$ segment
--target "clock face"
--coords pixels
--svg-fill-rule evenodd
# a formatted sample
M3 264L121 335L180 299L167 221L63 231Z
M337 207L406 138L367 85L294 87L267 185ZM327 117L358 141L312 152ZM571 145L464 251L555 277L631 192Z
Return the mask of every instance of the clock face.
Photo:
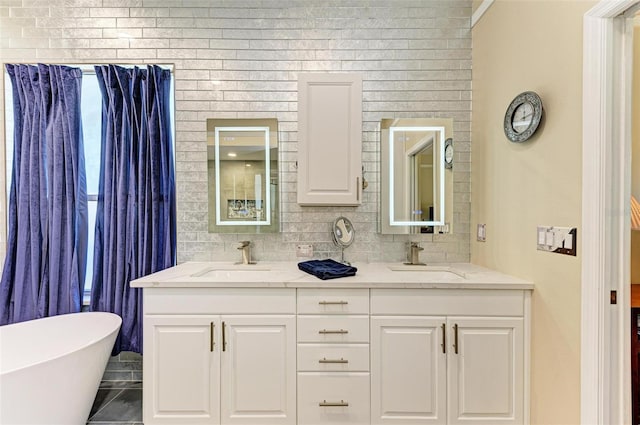
M520 134L527 130L533 121L533 117L534 111L533 105L529 102L525 102L516 107L513 115L512 124L513 129L516 133Z
M444 162L445 168L452 168L453 158L453 154L454 156L453 150L452 139L450 138L445 141L444 152Z
M508 107L504 119L504 132L508 139L513 142L524 142L531 138L536 131L541 121L543 112L542 102L539 96L533 92L523 92L514 98Z
M450 145L448 145L445 149L445 160L447 163L451 163L453 159L453 147Z

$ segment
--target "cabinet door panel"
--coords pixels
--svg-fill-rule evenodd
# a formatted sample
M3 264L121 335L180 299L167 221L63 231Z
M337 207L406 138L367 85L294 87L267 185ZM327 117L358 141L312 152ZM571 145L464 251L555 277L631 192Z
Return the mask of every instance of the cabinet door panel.
M295 381L296 365L295 320L294 316L223 316L225 331L226 348L222 355L221 373L222 377L221 400L222 424L295 424Z
M372 424L446 424L446 355L442 349L443 338L442 325L446 323L444 317L371 317L371 368L372 390Z
M175 316L171 317L149 317L145 319L144 361L144 423L165 424L219 424L219 380L218 375L220 356L217 346L211 352L212 333L217 322L217 317L202 317Z
M450 355L449 398L449 423L454 424L482 423L519 424L523 423L523 406L522 395L524 390L523 361L523 320L518 318L499 318L468 317L464 318L449 318L449 330L457 326L457 336L458 354Z
M359 205L361 189L362 113L362 76L358 74L326 74L300 73L298 83L298 188L297 195L298 203L304 205Z

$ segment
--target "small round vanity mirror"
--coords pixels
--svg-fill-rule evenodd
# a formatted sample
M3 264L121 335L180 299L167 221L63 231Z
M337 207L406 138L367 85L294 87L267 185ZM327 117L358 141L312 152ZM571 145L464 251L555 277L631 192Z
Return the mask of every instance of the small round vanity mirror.
M350 220L345 217L341 216L334 221L332 229L334 242L339 246L343 248L350 246L353 242L355 238L355 230Z

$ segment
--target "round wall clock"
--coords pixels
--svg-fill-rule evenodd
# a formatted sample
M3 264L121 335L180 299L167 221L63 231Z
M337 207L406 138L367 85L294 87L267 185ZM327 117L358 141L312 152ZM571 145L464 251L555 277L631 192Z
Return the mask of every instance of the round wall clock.
M520 94L515 97L508 107L504 119L504 132L508 139L513 142L524 142L531 138L536 131L540 123L542 117L543 109L541 98L534 92L528 91Z
M453 160L453 147L452 142L453 142L452 138L448 138L445 142L444 149L444 162L445 168L452 168Z

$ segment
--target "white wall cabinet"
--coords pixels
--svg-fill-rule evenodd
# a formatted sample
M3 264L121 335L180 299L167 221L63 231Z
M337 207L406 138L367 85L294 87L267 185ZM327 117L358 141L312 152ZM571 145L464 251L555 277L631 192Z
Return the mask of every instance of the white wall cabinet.
M300 73L298 81L298 180L297 202L302 205L360 205L362 185L362 78L360 74L322 73Z
M530 292L526 290L477 289L259 288L146 288L144 294L144 424L233 424L246 425L275 424L453 424L498 424L519 425L528 424L528 372Z

